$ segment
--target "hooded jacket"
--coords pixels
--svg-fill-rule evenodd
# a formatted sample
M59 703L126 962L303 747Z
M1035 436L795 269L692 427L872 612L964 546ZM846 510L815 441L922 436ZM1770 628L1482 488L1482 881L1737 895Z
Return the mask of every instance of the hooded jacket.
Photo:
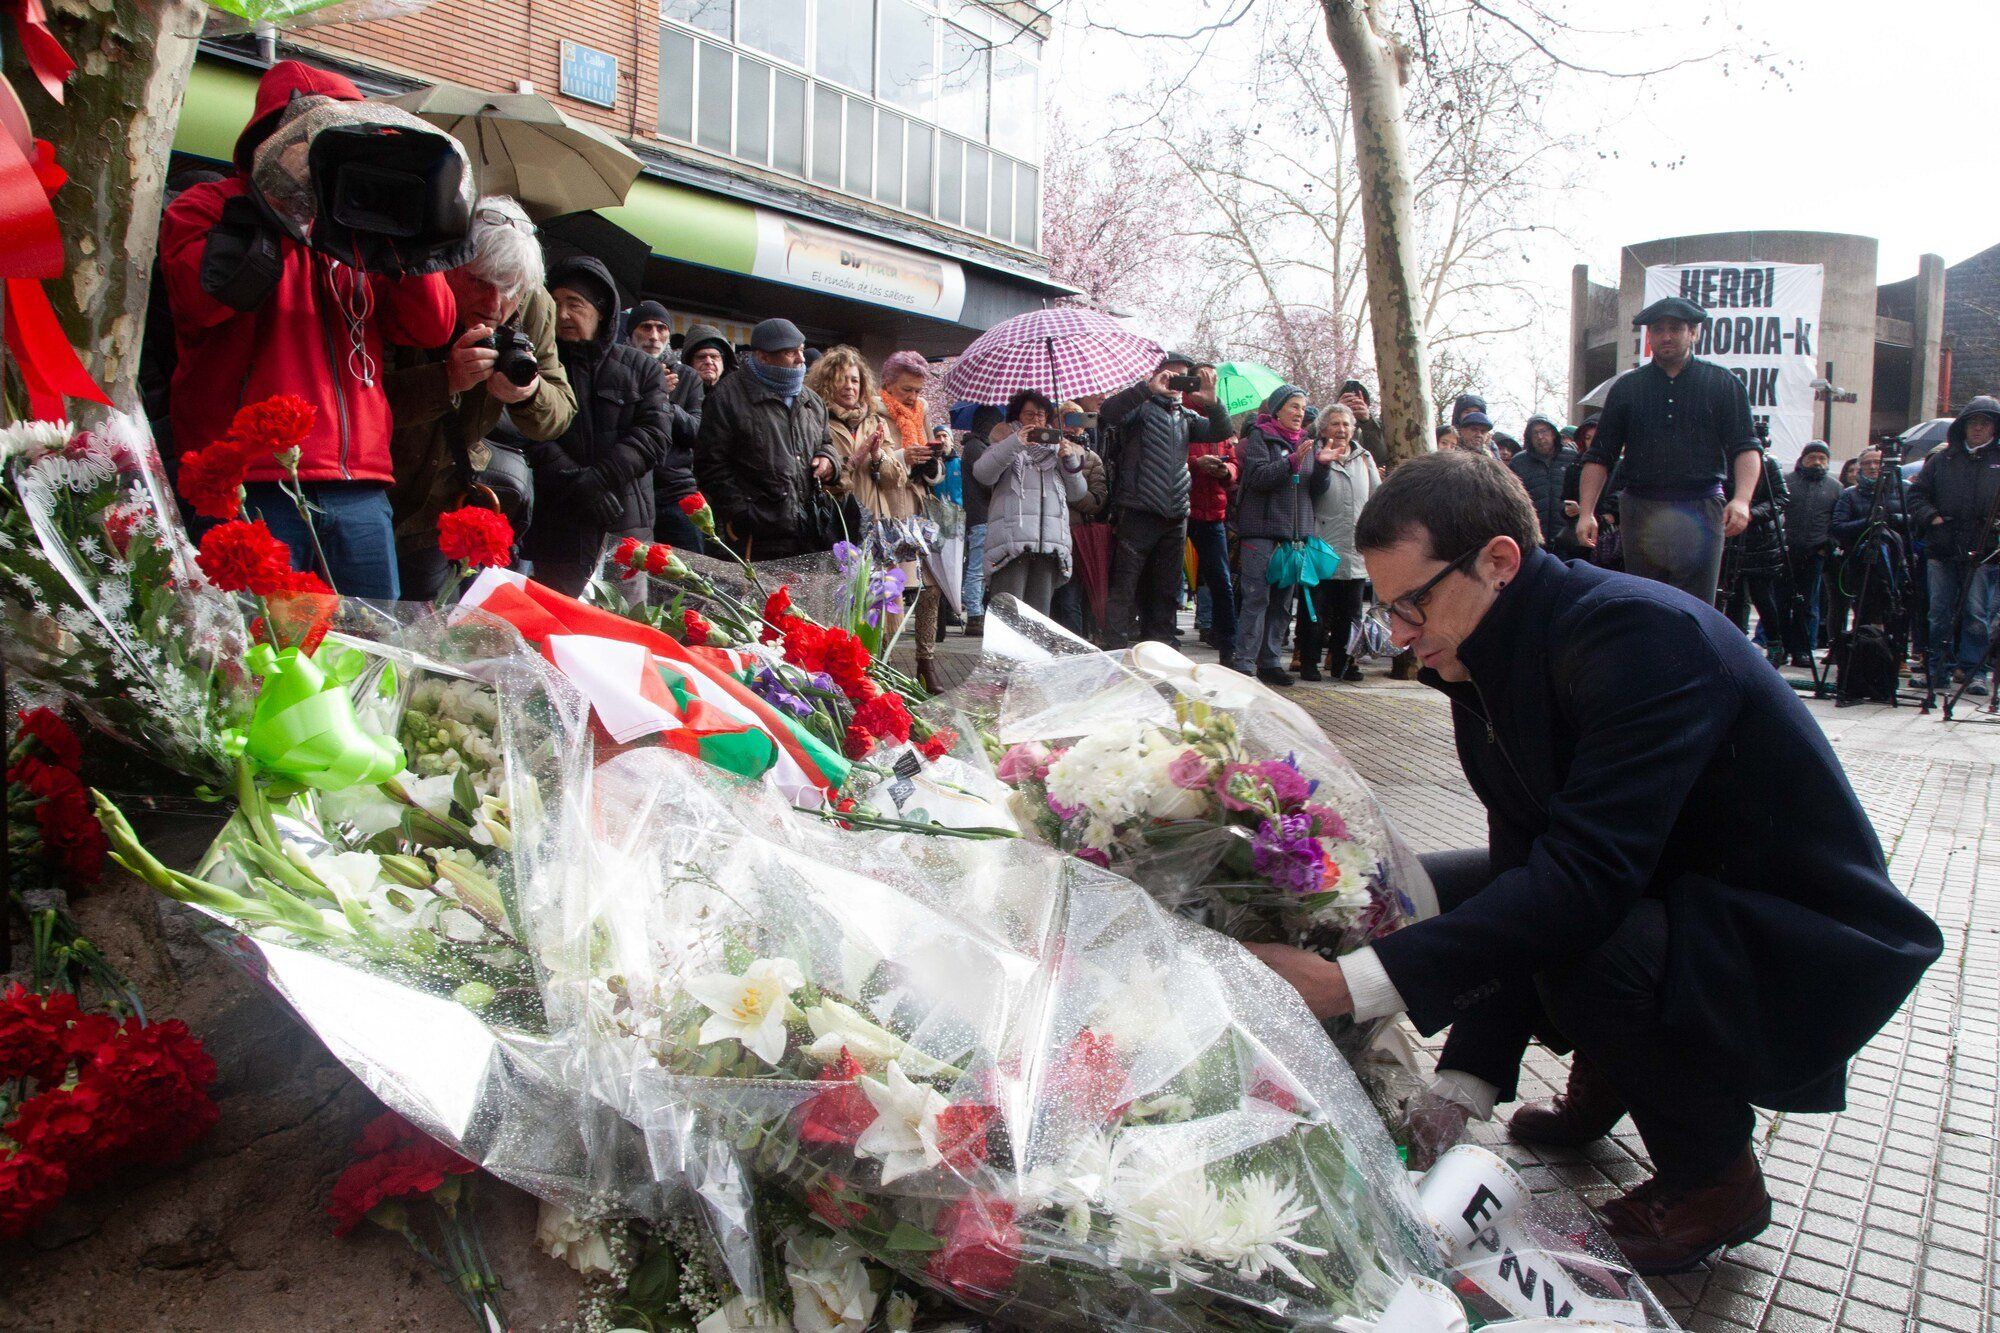
M568 428L556 440L528 445L538 493L534 520L522 544L530 559L576 564L595 560L607 535L651 538L656 510L651 473L668 458L671 443L666 384L658 363L638 348L616 340L616 286L603 264L586 255L556 265L546 277L549 290L565 287L589 294L601 313L596 336L588 342L557 342L558 355L576 396L577 410ZM597 500L606 492L618 502L619 516L608 520L597 513Z
M1119 509L1133 509L1173 520L1187 516L1192 483L1187 461L1191 428L1202 420L1182 406L1177 395L1153 393L1145 381L1120 392L1105 403L1099 419L1115 431L1109 457L1113 463L1111 479L1114 506Z
M1314 503L1328 489L1331 474L1317 462L1318 442L1306 437L1303 460L1295 470L1292 461L1294 446L1257 423L1247 426L1238 444L1240 477L1235 524L1240 538L1297 541L1315 535L1317 523ZM1287 384L1274 391L1263 404L1259 416L1272 415L1292 397L1303 397L1303 391Z
M1991 417L2000 427L2000 399L1984 395L1974 398L1948 427L1947 444L1927 457L1909 491L1909 506L1916 538L1924 542L1927 558L1958 560L1980 556L1992 551L1996 537L1989 526L1995 514L1996 495L2000 495L2000 437L1978 450L1970 449L1966 437L1966 424L1975 414Z
M276 64L260 81L253 115L239 137L234 153L237 175L189 188L167 210L161 223L161 269L177 338L170 413L177 448L202 448L225 434L237 408L279 394L296 394L318 409L312 429L303 444L299 474L306 482L391 482L391 411L384 386L385 343L434 349L450 339L456 322L455 300L441 273L396 279L364 275L283 235L250 195L247 178L256 148L273 132L294 96L322 96L357 102L362 96L349 80L292 60ZM229 286L215 263L204 265L259 241L275 242L276 284L251 290ZM286 475L275 461L250 470L251 481L276 481Z
M1066 579L1071 573L1070 505L1084 501L1089 491L1082 458L1063 459L1056 444L1030 444L1020 429L988 446L973 465L976 479L990 488L985 540L985 566L989 575L1022 554L1047 554L1057 556Z
M1842 549L1850 549L1866 530L1876 507L1876 488L1882 482L1879 475L1875 480L1860 478L1855 485L1842 490L1835 504L1830 523L1830 533ZM1905 501L1909 494L1908 489L1891 484L1892 488L1882 500L1882 518L1894 526L1905 517Z
M1523 446L1507 466L1523 484L1534 506L1541 528L1542 544L1546 548L1553 544L1568 522L1562 511L1565 483L1579 461L1578 452L1563 440L1558 425L1546 415L1536 414L1529 418L1522 432ZM1537 453L1530 441L1537 424L1546 425L1555 434L1556 448L1546 457Z
M822 505L821 485L813 476L813 459L824 457L839 477L839 458L831 441L825 404L811 389L802 387L790 405L745 364L726 374L706 396L694 452L695 478L715 511L719 532L744 559L766 560L830 549L840 534L830 529L831 500Z
M1838 482L1827 470L1811 473L1795 465L1787 480L1791 498L1785 521L1787 546L1791 552L1803 555L1825 546L1830 537L1834 510L1843 491Z

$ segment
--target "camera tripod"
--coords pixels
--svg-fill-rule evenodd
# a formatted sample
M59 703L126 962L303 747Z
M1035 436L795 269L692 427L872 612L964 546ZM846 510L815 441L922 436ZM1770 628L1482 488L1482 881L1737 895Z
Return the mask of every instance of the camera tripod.
M1856 635L1875 606L1875 596L1886 596L1888 605L1878 624L1886 631L1902 622L1902 633L1894 635L1900 656L1906 660L1911 621L1908 591L1920 585L1907 530L1907 483L1902 473L1900 450L1885 450L1868 517L1851 553L1834 577L1844 579L1856 558L1862 561L1860 585L1853 597L1853 626L1848 630L1847 651L1852 655ZM1843 669L1833 692L1837 708L1878 700L1856 700L1852 694L1853 671ZM1815 661L1814 697L1826 698L1830 663L1823 667ZM1905 702L1898 661L1897 684L1886 701L1894 708ZM1920 713L1929 711L1936 699L1927 691L1918 703ZM1888 580L1886 593L1877 593L1877 577Z

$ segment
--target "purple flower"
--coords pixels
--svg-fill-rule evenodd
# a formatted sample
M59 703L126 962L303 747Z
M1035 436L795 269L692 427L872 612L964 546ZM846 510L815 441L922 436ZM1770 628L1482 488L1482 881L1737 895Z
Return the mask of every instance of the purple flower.
M1301 895L1319 892L1323 885L1325 869L1325 851L1311 831L1311 821L1307 816L1296 814L1262 820L1252 837L1253 867L1276 887Z
M814 691L831 695L839 693L838 685L829 674L822 672L816 672L811 674L807 681L807 685Z
M874 572L870 579L864 616L867 624L880 629L886 618L901 609L908 577L901 568L892 567Z
M787 688L784 681L767 666L760 670L752 681L752 688L757 694L775 707L782 708L802 719L810 716L813 710L810 703Z
M1318 804L1307 804L1301 812L1317 822L1317 832L1319 836L1337 841L1344 841L1351 837L1342 815L1331 807Z
M1011 746L1002 756L995 769L995 775L999 780L1012 786L1017 786L1028 780L1043 781L1056 758L1040 741Z
M842 540L833 546L832 553L840 570L845 574L852 574L856 563L861 556L861 550L852 543Z
M1212 779L1212 764L1194 749L1184 751L1171 762L1168 769L1168 778L1177 787L1184 790L1201 790L1210 787Z
M1234 763L1225 766L1220 787L1221 800L1225 807L1239 811L1287 812L1297 810L1311 795L1316 785L1308 781L1289 758L1283 761L1271 760L1250 764Z
M1074 853L1076 857L1102 868L1109 868L1110 862L1108 854L1100 849L1085 846Z
M1061 801L1053 795L1048 795L1047 804L1049 808L1060 820L1067 821L1073 819L1081 813L1082 807L1078 805L1071 805Z

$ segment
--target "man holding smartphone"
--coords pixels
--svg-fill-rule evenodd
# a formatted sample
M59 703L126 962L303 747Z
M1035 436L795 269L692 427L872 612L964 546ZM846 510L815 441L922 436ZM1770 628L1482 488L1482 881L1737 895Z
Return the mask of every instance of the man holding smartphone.
M1136 637L1172 644L1179 640L1174 628L1180 596L1191 487L1188 453L1190 426L1196 419L1183 405L1183 394L1200 391L1192 357L1170 352L1150 377L1105 401L1099 421L1115 433L1105 450L1116 466L1112 487L1117 533L1113 553L1106 633L1107 647L1127 647Z

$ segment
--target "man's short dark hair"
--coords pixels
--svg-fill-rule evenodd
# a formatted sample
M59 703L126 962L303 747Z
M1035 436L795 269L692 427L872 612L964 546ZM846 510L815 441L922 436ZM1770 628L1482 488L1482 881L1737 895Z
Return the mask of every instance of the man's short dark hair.
M1034 389L1022 389L1011 396L1006 407L1005 420L1011 422L1018 421L1025 406L1037 403L1043 410L1045 416L1052 418L1056 411L1055 405L1049 397Z
M1535 509L1522 482L1498 460L1481 454L1447 450L1398 464L1369 499L1357 521L1354 538L1358 550L1383 550L1422 532L1427 538L1430 558L1452 560L1482 547L1496 536L1510 536L1525 553L1540 546L1541 536Z

